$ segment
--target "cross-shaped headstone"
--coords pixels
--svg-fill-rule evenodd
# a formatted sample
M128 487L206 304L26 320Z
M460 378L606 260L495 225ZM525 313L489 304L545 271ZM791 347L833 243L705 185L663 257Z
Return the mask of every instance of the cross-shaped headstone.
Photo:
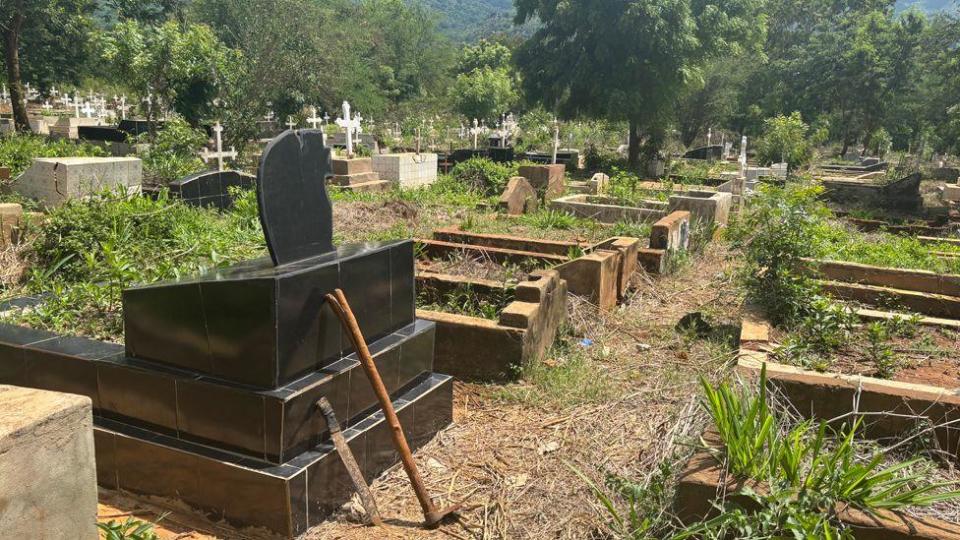
M317 129L318 125L322 123L323 119L318 117L317 116L317 111L316 107L311 107L311 113L309 117L305 121L311 125L312 129Z
M50 95L55 98L59 96L60 94L56 87L55 86L51 86Z
M95 110L91 105L89 101L85 102L84 107L80 110L85 114L86 118L91 118L93 113L95 112Z
M124 120L126 119L126 112L129 107L126 103L126 95L121 95L118 106L118 108L121 114L121 119Z
M336 120L337 125L338 125L345 130L346 138L346 145L347 157L349 158L353 157L353 130L359 127L359 118L351 118L350 113L350 104L345 100L342 105L342 109L343 117Z
M742 135L741 142L739 160L741 171L742 175L745 171L747 163L747 137Z
M275 117L275 115L273 111L269 111L263 118L268 122L272 122Z
M712 128L708 128L707 139L707 146L711 146L712 140Z
M475 117L473 120L473 126L470 130L470 134L472 135L473 139L473 148L475 151L478 147L478 137L482 130L477 119Z
M52 109L53 108L49 101L47 100L48 101L44 101L43 105L41 106L44 110L48 111Z
M551 163L556 165L557 161L557 155L559 147L559 123L555 116L553 123L554 132L553 145L553 149Z
M223 128L218 120L212 129L215 135L216 152L211 152L205 147L200 154L201 158L206 162L216 158L219 171L223 171L223 158L229 158L233 159L237 157L237 153L233 146L228 153L222 150L222 139L221 135Z
M292 116L293 115L288 115L288 119L286 123L285 124L288 128L289 129L294 129L297 125Z

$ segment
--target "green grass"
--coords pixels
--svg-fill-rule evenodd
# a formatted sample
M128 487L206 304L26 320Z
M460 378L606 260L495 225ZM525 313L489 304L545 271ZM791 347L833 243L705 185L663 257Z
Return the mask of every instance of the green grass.
M432 287L418 287L417 294L417 307L423 309L457 314L493 320L497 320L502 311L513 299L513 287L507 286L503 290L490 293L479 293L472 288L470 284L465 283L459 285L455 290L442 293Z

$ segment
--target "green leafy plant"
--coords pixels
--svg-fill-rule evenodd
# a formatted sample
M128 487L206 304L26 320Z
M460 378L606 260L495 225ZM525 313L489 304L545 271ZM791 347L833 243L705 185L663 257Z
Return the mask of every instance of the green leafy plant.
M808 164L813 156L814 141L808 139L809 127L803 120L799 112L794 112L790 116L780 115L766 120L763 134L758 147L758 156L761 162L772 163L786 162L792 169Z
M486 194L500 194L506 186L510 178L516 174L516 167L494 162L486 158L475 157L455 165L450 172L450 176L470 188Z
M140 136L142 143L149 143L148 149L140 154L148 183L165 184L206 169L205 164L198 155L201 149L207 142L207 136L203 131L192 127L179 116L166 121L163 127L153 137L147 133Z
M867 359L876 366L876 375L881 378L892 378L898 369L900 360L888 342L890 338L890 333L888 325L884 322L877 321L867 325L867 342L864 348L864 353Z
M155 533L153 524L130 517L121 522L113 520L103 523L98 523L97 526L101 533L103 540L159 540L159 536Z

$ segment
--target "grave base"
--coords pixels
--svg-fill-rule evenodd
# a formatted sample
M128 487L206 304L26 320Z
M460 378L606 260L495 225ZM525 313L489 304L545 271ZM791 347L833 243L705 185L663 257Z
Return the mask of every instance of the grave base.
M222 519L239 526L260 527L287 537L293 537L320 523L350 498L354 489L339 456L330 444L321 444L280 465L247 458L202 445L183 441L104 418L95 418L97 482L103 487L139 494L180 500L218 520ZM410 446L414 449L424 445L440 430L452 422L452 377L434 374L411 387L393 402ZM368 482L399 461L388 426L380 410L343 431Z

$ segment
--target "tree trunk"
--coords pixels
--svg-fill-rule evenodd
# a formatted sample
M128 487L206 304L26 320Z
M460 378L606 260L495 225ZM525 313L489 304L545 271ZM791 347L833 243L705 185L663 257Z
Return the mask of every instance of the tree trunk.
M639 164L640 145L639 128L634 120L629 120L628 153L628 164L630 168L635 169Z
M15 126L18 131L26 132L30 130L29 121L24 100L25 98L21 80L19 58L19 39L23 21L23 13L16 13L13 17L9 27L4 35L5 41L5 61L7 69L8 83L10 87L10 96Z

